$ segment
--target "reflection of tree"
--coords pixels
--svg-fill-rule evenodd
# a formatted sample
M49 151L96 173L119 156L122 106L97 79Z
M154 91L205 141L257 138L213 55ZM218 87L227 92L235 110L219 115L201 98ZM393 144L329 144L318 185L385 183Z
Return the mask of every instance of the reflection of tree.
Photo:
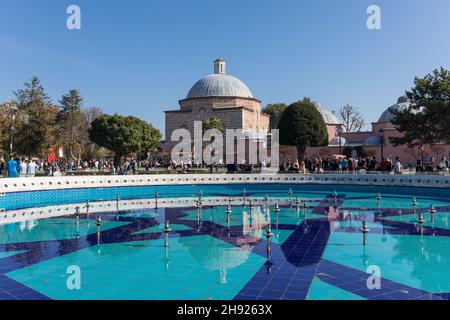
M2 237L2 242L19 251L24 250L32 250L32 255L26 254L13 256L12 259L21 263L28 265L34 264L42 259L60 255L69 251L76 251L86 246L83 242L86 235L91 231L90 226L93 222L86 220L80 220L79 224L73 219L61 217L62 218L54 218L35 220L30 220L16 223L12 223L0 226L0 234Z
M288 262L295 266L298 266L300 262L304 266L318 263L326 246L330 232L330 221L315 221L310 223L305 220L291 235L292 238L300 238L300 239L295 246L295 251L293 251L292 243L289 241L285 241L281 246L282 251Z
M441 287L436 288L436 283L438 283L436 277L440 274L435 274L441 272L448 273L448 266L450 266L450 254L444 252L450 245L450 238L446 237L418 236L409 236L391 235L395 240L395 244L393 248L394 254L392 261L393 263L400 264L406 260L412 266L411 277L418 279L421 283L421 288L435 288L437 292L441 291ZM438 246L436 241L440 241L443 245ZM448 286L442 289L448 291ZM440 279L446 283L447 283L445 279ZM439 248L439 250L434 249Z

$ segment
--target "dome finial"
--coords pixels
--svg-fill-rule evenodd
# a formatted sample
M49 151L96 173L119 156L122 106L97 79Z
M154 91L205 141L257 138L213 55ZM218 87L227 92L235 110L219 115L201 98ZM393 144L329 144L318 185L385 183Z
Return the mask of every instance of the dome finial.
M225 60L221 59L216 59L214 62L214 73L217 74L226 74L225 67L226 65Z

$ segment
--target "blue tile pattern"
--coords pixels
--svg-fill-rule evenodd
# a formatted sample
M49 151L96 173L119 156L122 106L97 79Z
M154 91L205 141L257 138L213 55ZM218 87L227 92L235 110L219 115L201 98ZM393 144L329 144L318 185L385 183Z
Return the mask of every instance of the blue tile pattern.
M132 279L128 293L100 291L73 297L84 299L96 298L181 299L292 300L320 298L320 290L329 290L333 294L322 296L341 299L410 300L450 300L450 284L445 268L450 262L450 255L441 249L450 240L450 228L446 218L450 209L450 201L444 190L349 186L287 185L264 184L266 185L173 186L85 189L9 194L1 199L3 206L9 209L98 200L113 200L118 193L122 199L151 197L157 189L161 197L193 196L201 189L204 195L239 195L245 186L249 196L262 198L267 192L270 196L287 196L285 191L292 187L295 197L309 199L306 217L288 206L282 207L277 222L273 211L266 213L263 209L256 215L248 214L248 208L233 206L232 224L225 223L224 207L204 207L202 220L197 220L193 208L173 208L145 210L141 213L123 212L101 214L105 223L98 235L91 227L95 217L81 214L81 225L87 232L74 232L74 216L38 220L40 225L62 225L49 234L49 227L31 229L27 237L16 236L8 239L6 230L0 242L0 299L60 299L67 294L42 287L25 274L32 271L44 278L48 270L48 280L53 281L62 274L52 273L51 268L61 259L73 258L74 263L81 253L95 252L100 248L108 248L112 254L118 247L126 253L142 246L153 246L157 254L161 253L164 235L161 231L164 220L170 220L174 227L168 237L173 244L193 240L199 252L220 247L230 250L234 248L251 252L253 262L232 267L227 285L217 285L205 270L205 281L200 288L189 287L185 294L177 295L175 291L176 285L169 285L171 277L166 278L168 284L150 294L134 276L122 272L123 278ZM437 223L418 224L408 203L413 195L417 196L420 204L415 212L426 213L428 204L434 203L440 215ZM374 261L379 261L383 270L380 289L368 289L365 267ZM370 231L366 248L360 243L361 219L367 219ZM269 257L264 232L268 222L274 233L280 235L279 240L272 239ZM373 199L376 192L383 192L383 204L379 209ZM397 274L395 268L383 267L383 263L397 263L403 275ZM391 261L383 262L384 251L389 251ZM175 258L184 251L174 245ZM94 258L98 270L106 263ZM142 279L153 279L150 274L143 272ZM184 265L180 264L176 269L182 276ZM179 275L177 282L180 286L185 279ZM153 276L162 271L157 268L151 271ZM145 259L144 254L129 259ZM185 268L196 266L192 260ZM330 194L337 189L339 194L335 197ZM108 278L102 278L103 284L108 285ZM220 261L232 262L232 257ZM383 243L390 244L383 251ZM131 260L133 268L137 262ZM403 205L396 206L399 200Z

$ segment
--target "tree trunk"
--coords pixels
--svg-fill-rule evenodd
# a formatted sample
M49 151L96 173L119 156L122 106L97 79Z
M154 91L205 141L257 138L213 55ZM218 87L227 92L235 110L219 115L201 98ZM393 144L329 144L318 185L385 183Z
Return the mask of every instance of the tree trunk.
M114 165L116 168L120 166L120 160L122 156L121 155L116 153L114 157Z
M299 164L304 161L305 151L306 151L306 147L302 146L297 146L297 157Z

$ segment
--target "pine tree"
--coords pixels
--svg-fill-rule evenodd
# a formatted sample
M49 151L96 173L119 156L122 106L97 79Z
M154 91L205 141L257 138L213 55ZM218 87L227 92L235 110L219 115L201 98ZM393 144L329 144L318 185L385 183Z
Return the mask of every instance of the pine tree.
M54 128L57 110L51 103L51 101L37 77L33 77L29 82L25 83L25 88L14 92L17 101L20 120L15 132L16 136L14 136L16 153L20 155L45 157L49 148L54 146L55 139L54 136Z
M85 118L82 111L83 99L77 89L71 89L68 94L63 95L60 101L60 110L57 119L57 125L56 129L58 134L58 141L64 148L67 154L70 158L79 160L81 157L85 134L82 132L86 130Z
M416 77L414 82L415 86L410 91L406 93L412 106L404 110L390 110L394 117L391 121L399 131L403 133L403 137L391 137L390 140L395 145L402 145L406 144L410 147L424 146L450 142L450 71L440 68L427 75L423 78Z

